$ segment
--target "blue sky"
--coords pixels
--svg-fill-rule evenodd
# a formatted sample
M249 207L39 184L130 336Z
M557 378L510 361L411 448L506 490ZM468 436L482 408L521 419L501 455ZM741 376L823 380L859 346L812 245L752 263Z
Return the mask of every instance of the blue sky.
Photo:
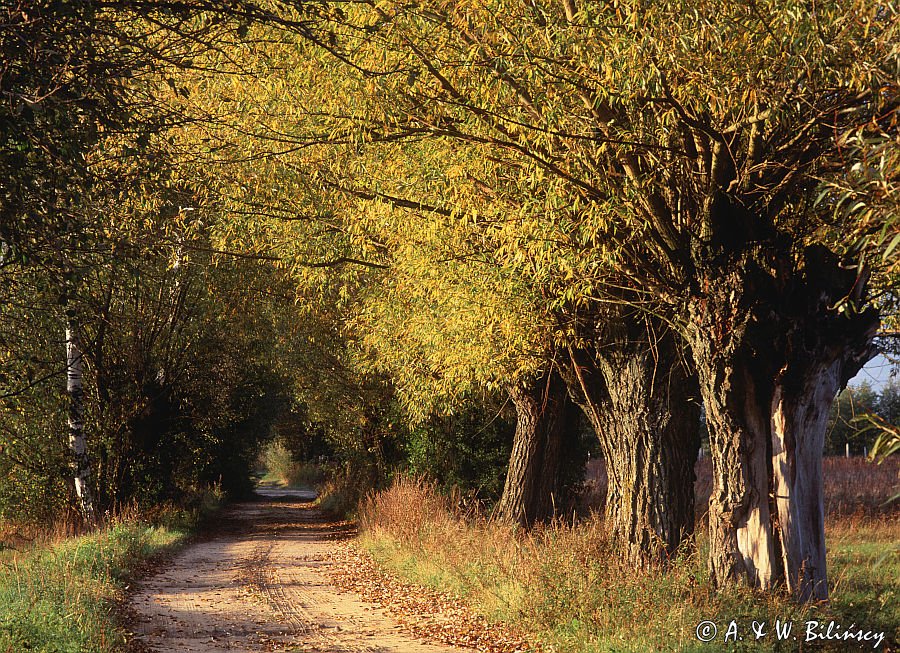
M883 355L879 355L871 361L850 381L848 385L858 385L864 381L868 381L873 388L878 392L882 388L889 378L891 370L896 367L889 362Z

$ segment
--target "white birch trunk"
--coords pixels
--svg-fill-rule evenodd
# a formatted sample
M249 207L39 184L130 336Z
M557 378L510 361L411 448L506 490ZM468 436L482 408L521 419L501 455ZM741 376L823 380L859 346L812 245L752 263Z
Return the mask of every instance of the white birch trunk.
M79 343L77 323L73 317L67 317L66 334L67 380L67 392L69 403L68 427L69 433L69 444L74 464L74 483L82 514L88 524L96 523L96 517L90 483L91 472L84 431L83 355Z

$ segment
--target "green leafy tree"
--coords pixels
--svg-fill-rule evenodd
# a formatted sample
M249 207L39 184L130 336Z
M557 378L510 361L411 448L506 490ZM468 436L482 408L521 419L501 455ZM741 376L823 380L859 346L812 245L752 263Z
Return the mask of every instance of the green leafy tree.
M866 415L867 431L876 437L870 448L870 458L882 462L889 456L894 455L900 450L900 396L897 379L893 377L883 386L877 407L877 415Z
M900 424L900 381L895 377L891 377L881 388L876 411L878 415L888 423L896 425Z
M866 381L856 386L847 388L840 393L832 406L826 438L825 453L832 455L844 455L847 445L852 455L862 455L864 448L871 449L872 438L866 438L865 417L876 413L880 402L878 395Z
M716 483L710 506L710 571L715 584L743 581L768 589L784 581L800 598L827 597L821 488L821 455L830 401L840 387L868 359L878 320L868 282L878 255L862 258L841 239L845 220L814 201L822 179L843 178L848 154L845 138L865 124L892 134L896 104L896 15L890 6L868 2L807 5L706 3L687 13L679 3L523 7L499 3L459 6L359 6L335 24L335 40L353 65L370 73L329 79L318 61L307 68L310 81L344 100L343 107L316 112L325 141L378 150L381 166L348 157L323 158L316 174L326 185L395 206L424 206L422 188L442 177L428 177L409 192L402 155L414 149L420 161L441 162L452 216L476 215L510 237L496 248L509 266L536 279L555 279L559 302L589 306L597 301L627 302L672 321L689 348L707 413ZM530 190L532 202L478 201L486 186L503 199ZM609 290L615 283L634 290L639 300ZM858 247L878 249L884 245L866 239ZM460 156L469 165L454 177ZM771 511L768 496L780 497Z
M238 36L251 22L264 20L302 31L303 22L292 13L293 3L274 3L265 7L253 2L193 2L165 3L137 0L104 2L65 0L32 0L7 2L0 13L0 172L0 271L5 279L20 276L40 287L44 325L66 335L56 341L61 354L55 360L42 351L43 381L67 376L68 436L74 483L85 518L91 521L95 512L85 417L92 413L86 386L86 329L98 318L82 312L94 288L81 286L122 264L122 256L134 253L133 237L152 238L157 246L167 241L158 230L145 230L142 223L150 218L175 216L186 189L171 176L164 130L185 119L165 97L184 95L185 89L176 85L171 71L190 67L192 56ZM18 371L34 367L24 356L28 348L8 349L4 360L13 371L0 381L12 381ZM31 382L4 387L3 392L13 398L35 386ZM16 295L12 305L19 307L29 299ZM55 323L48 315L53 309L61 316Z

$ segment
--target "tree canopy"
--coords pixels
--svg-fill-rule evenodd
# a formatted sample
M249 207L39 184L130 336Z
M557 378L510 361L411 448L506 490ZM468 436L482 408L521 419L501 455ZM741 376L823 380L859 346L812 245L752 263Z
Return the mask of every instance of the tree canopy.
M808 2L624 1L549 4L501 0L299 4L292 2L49 2L16 5L4 14L0 170L6 174L0 208L0 274L6 275L4 380L26 391L58 372L34 363L53 359L54 296L61 297L67 335L79 326L99 411L115 377L139 408L174 418L204 452L217 450L222 420L245 425L266 411L241 393L295 408L338 440L387 466L394 430L413 429L444 415L492 405L506 392L519 410L518 423L551 440L562 417L535 428L546 408L579 403L600 437L613 479L612 506L643 505L643 510L607 512L642 555L660 537L671 553L694 523L690 491L698 401L705 405L714 472L709 524L711 578L718 586L739 581L770 590L784 582L799 598L827 598L820 468L829 411L835 395L871 356L881 321L895 318L900 240L896 198L900 61L897 8L874 0ZM144 437L137 407L107 416L118 457ZM180 391L189 378L210 412ZM555 461L555 442L528 445ZM114 431L115 421L130 423L130 439ZM28 288L38 289L38 305L22 302ZM25 319L45 326L38 335L20 326ZM663 523L662 512L679 513L680 523Z

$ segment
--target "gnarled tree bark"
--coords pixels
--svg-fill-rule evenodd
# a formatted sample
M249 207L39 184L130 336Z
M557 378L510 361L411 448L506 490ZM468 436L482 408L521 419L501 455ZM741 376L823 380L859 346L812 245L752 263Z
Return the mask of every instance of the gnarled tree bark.
M591 351L573 351L567 382L598 436L607 467L608 489L606 516L612 536L623 545L624 557L635 566L644 567L665 563L694 528L694 467L699 451L699 410L695 382L678 355L679 347L671 333L651 343L645 325L622 325L610 330L601 344Z
M798 600L826 600L829 594L826 559L822 462L826 429L831 407L837 394L876 352L871 341L880 323L875 308L842 312L834 310L840 300L862 305L868 276L866 270L844 269L833 255L823 248L808 248L804 257L804 269L788 291L786 304L779 312L787 327L782 342L784 364L776 376L771 403L772 487L777 513L777 531L786 586Z
M775 554L775 539L769 495L769 461L771 457L768 424L771 377L755 365L759 358L741 341L743 327L734 324L734 330L727 334L701 328L688 333L705 408L713 469L713 487L709 505L709 528L710 550L708 564L713 585L721 586L746 579L751 585L765 589L770 588L780 575Z
M511 455L503 492L497 508L497 515L501 519L517 523L526 528L551 518L555 515L561 492L560 476L564 442L569 431L576 427L572 415L573 405L567 395L565 384L554 371L529 382L511 386L508 391L517 413L516 427Z
M751 261L712 273L707 292L689 302L687 335L706 407L714 478L709 513L711 578L716 587L739 582L766 590L783 584L800 600L827 599L828 589L825 555L822 459L827 417L836 394L873 354L872 339L879 322L875 310L837 311L839 301L864 302L866 274L857 269L843 269L836 257L822 248L808 248L799 262L777 257L774 274Z

